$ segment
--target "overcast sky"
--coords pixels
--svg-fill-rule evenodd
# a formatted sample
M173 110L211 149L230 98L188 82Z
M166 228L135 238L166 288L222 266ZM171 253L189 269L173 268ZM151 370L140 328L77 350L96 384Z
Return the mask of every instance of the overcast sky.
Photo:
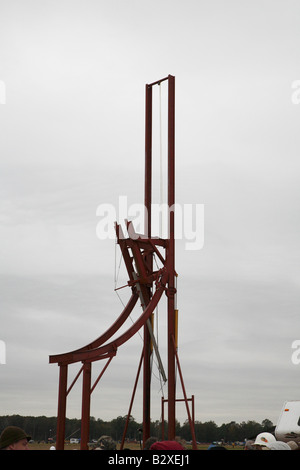
M201 250L188 250L183 239L176 243L176 268L178 273L179 355L188 396L195 395L196 420L222 422L270 419L275 425L285 400L300 399L300 365L292 364L292 342L300 337L299 252L300 106L293 98L293 84L300 79L300 6L297 0L146 0L0 0L0 255L0 311L1 319L0 340L6 344L6 364L0 364L1 397L0 414L56 416L59 367L49 363L49 355L75 350L101 335L120 313L123 305L114 291L116 267L121 257L112 239L100 240L96 232L99 219L96 213L100 204L111 204L117 209L120 195L128 197L128 204L144 203L144 85L171 74L176 78L176 203L204 206L204 244ZM121 347L92 396L92 417L108 420L127 413L142 347L141 337L137 336ZM80 417L80 381L68 399L67 417ZM153 366L153 420L160 418L160 380ZM159 342L163 361L166 367L164 327L166 312L164 301L159 308ZM132 413L137 421L142 420L141 381ZM176 417L182 422L188 417L181 403ZM157 124L159 95L155 90L155 120ZM78 371L78 366L70 368L70 382ZM95 377L104 364L94 363ZM123 290L124 302L131 293ZM183 397L177 381L178 397Z

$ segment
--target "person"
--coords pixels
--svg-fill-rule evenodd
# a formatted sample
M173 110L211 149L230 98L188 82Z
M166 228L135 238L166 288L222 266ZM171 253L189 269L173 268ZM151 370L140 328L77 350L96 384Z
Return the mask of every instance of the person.
M27 435L25 431L19 427L15 426L7 426L2 432L0 436L0 450L29 450L28 444L31 439L31 436Z
M299 444L298 446L297 442L293 441L288 441L287 443L291 449L292 450L299 450Z
M269 449L267 450L291 450L291 448L286 442L280 441L277 441L270 443L267 448Z
M149 450L152 444L153 444L158 441L158 438L152 436L148 438L145 442L143 450Z
M212 443L214 444L212 444L206 449L209 450L227 450L226 447L222 446L224 445L218 444Z
M276 440L273 434L266 432L262 432L257 435L255 440L253 444L254 450L266 450L272 443L276 442Z
M181 444L182 446L185 450L187 449L187 445L186 440L182 438L179 436L175 436L175 441Z
M101 436L93 447L93 450L116 450L116 443L110 436L106 436L105 435Z
M221 445L213 445L211 446L206 450L214 451L217 450L227 450L226 447L225 447Z
M254 447L254 440L248 439L250 440L247 440L245 441L244 450L255 450Z
M150 446L150 450L184 450L184 448L179 442L175 441L157 441Z

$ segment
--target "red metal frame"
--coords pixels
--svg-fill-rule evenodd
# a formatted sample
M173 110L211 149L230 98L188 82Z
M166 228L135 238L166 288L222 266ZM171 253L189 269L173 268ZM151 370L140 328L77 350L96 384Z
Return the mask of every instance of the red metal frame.
M145 146L145 233L141 235L135 232L132 222L127 222L128 238L124 236L121 225L116 224L116 236L129 277L128 284L132 291L132 295L122 313L107 331L95 340L82 348L67 353L50 356L49 363L57 363L60 368L58 402L57 437L57 450L64 449L66 409L67 396L78 378L82 374L81 450L88 449L91 394L111 361L117 353L119 347L131 338L142 326L144 334L143 349L128 415L129 419L131 409L142 364L143 364L143 443L150 437L150 422L151 372L150 361L152 352L151 329L150 319L163 294L167 294L168 324L168 336L167 340L168 358L168 439L173 440L175 436L175 422L176 382L175 378L176 362L178 367L191 427L194 446L196 449L196 444L194 432L194 417L190 415L177 353L176 337L175 282L175 229L174 224L175 216L174 212L175 196L175 77L170 75L162 79L146 85ZM152 237L151 229L152 187L152 87L168 79L168 183L169 231L167 239ZM124 323L137 303L140 297L142 308L142 313L138 319L128 330L112 341L108 342ZM91 374L92 362L103 359L108 360L95 383L91 387ZM68 390L67 388L68 364L82 362L82 367ZM153 255L157 255L162 265L161 269L153 270ZM127 420L121 445L123 445L128 424ZM160 252L164 249L164 255Z

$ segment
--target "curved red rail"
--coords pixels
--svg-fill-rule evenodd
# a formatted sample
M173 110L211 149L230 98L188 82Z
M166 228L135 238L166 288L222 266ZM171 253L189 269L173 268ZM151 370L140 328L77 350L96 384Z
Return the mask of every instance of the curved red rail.
M76 362L78 359L74 359L74 355L89 350L93 350L100 346L104 343L115 334L118 329L122 326L125 321L129 316L135 306L137 301L139 297L135 290L129 300L127 304L120 315L117 319L111 326L108 330L95 340L83 347L70 352L54 355L49 356L49 363L60 363L58 362L69 363Z

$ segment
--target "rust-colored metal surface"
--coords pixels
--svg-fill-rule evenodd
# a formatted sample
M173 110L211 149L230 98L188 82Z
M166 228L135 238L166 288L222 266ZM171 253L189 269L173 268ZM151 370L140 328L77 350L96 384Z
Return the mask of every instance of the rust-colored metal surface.
M130 299L122 312L109 329L96 339L82 348L65 353L50 356L49 362L58 364L60 369L58 399L57 439L56 443L58 451L64 449L66 410L67 397L77 379L82 375L81 446L82 450L88 449L91 394L120 347L143 327L143 348L128 414L130 413L142 364L143 366L143 443L150 435L151 411L150 407L151 389L151 372L150 361L153 350L154 339L151 324L151 317L163 294L167 294L167 304L168 336L167 340L168 356L167 376L168 396L168 439L173 440L175 436L176 398L176 382L175 378L176 366L179 368L180 378L192 433L193 445L196 449L194 430L194 412L190 416L177 350L175 295L176 291L175 282L175 215L174 211L175 199L175 77L171 75L160 80L146 85L145 133L145 227L144 234L136 234L132 222L126 221L128 237L125 237L120 224L115 224L116 236L128 274L128 287L132 290ZM167 239L152 237L151 229L152 203L152 87L168 80L168 187L169 227ZM124 333L111 340L112 336L116 334L129 316L139 299L142 307L142 314ZM91 382L92 362L100 360L106 361L102 371L93 385ZM68 375L68 364L82 363L81 368L69 388L67 387ZM153 261L155 256L159 259L160 267L155 269ZM124 442L127 426L125 427L121 448Z

